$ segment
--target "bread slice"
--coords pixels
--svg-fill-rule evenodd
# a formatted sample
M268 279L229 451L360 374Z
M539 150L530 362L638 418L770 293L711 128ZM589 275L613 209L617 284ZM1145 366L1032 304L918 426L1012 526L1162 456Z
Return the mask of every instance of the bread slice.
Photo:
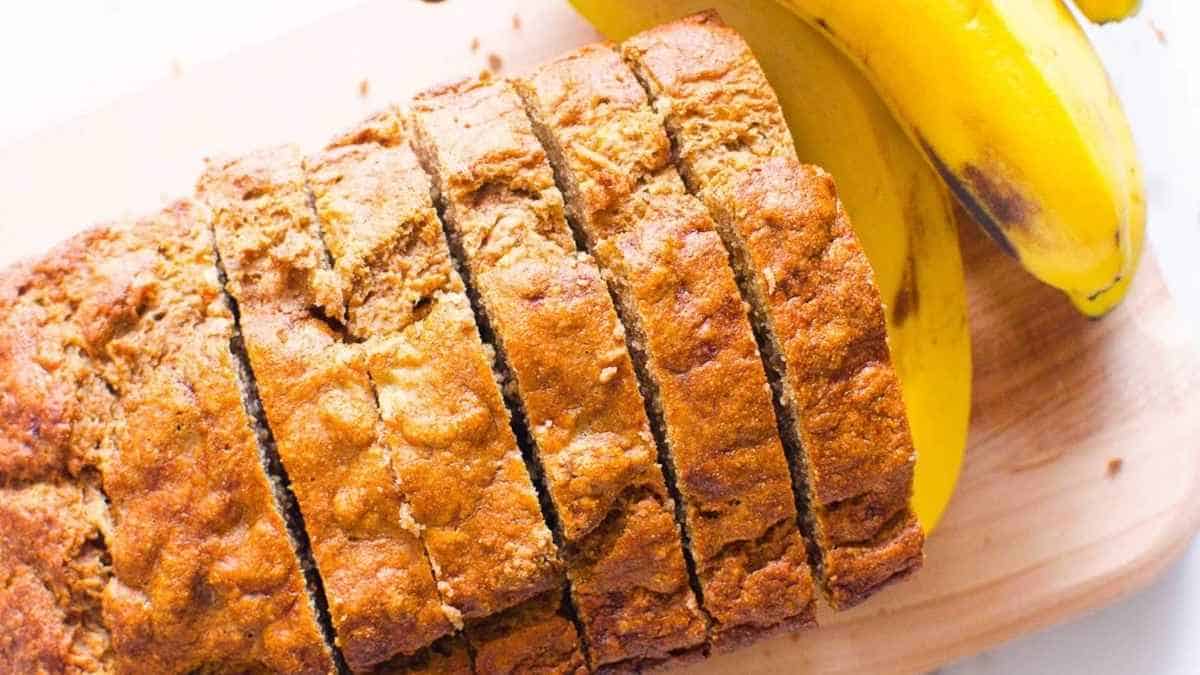
M37 321L25 328L39 358L8 364L34 374L38 369L74 389L72 398L49 399L28 413L35 418L53 409L56 416L45 420L53 438L67 441L65 470L1 495L6 544L20 565L34 601L48 594L58 600L70 647L58 657L65 666L126 672L182 672L208 668L239 669L253 667L311 673L332 672L333 662L309 600L299 561L271 489L248 416L240 402L237 375L230 350L234 320L221 294L205 210L183 201L137 223L99 227L73 239L25 271L5 301L36 308ZM48 627L54 614L42 605L30 625Z
M814 620L814 590L803 536L799 533L788 465L777 431L766 374L725 250L704 205L687 193L671 161L669 141L640 84L611 45L586 46L544 65L517 83L537 133L548 153L563 191L570 220L602 267L631 338L631 350L645 385L644 391L684 513L684 528L700 584L702 606L712 621L710 641L720 649L781 629L811 625Z
M327 266L305 184L300 153L292 146L261 150L241 158L210 163L198 186L199 197L211 207L217 249L227 277L226 288L240 309L240 329L265 416L301 511L324 587L337 643L351 668L359 671L399 654L411 654L452 631L453 608L444 608L411 511L393 477L381 435L382 426L362 348L347 342L341 325L343 302L339 284Z
M429 181L409 145L403 116L391 109L366 121L306 162L307 177L334 266L348 298L348 333L366 349L368 369L377 392L387 443L393 455L393 467L425 542L444 599L468 620L490 615L551 589L561 589L563 581L552 536L545 523L492 370L492 361L480 338L461 279L451 265L448 247L431 201Z
M689 582L677 526L624 339L624 332L593 260L578 251L563 216L563 204L544 153L532 131L516 91L505 81L463 82L420 94L413 104L422 163L433 176L454 252L459 257L509 376L510 399L529 434L566 551L572 599L582 625L592 667L658 660L702 644L706 629Z
M711 11L649 30L625 42L623 50L663 116L686 184L710 207L735 264L744 297L750 302L777 391L785 439L791 447L808 506L808 519L821 554L820 569L830 603L839 609L857 604L887 583L907 576L922 564L923 535L909 505L915 456L896 373L891 364L881 300L869 266L837 196L832 178L820 169L799 164L779 103L746 43Z

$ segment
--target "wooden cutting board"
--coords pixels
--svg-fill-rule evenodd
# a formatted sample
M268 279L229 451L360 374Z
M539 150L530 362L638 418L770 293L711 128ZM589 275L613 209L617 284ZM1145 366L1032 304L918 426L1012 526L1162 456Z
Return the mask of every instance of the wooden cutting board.
M973 229L962 232L970 296L975 369L973 424L964 473L950 510L928 544L928 564L916 578L845 614L822 613L822 630L782 637L693 667L698 672L779 673L875 673L924 671L1107 603L1148 583L1188 544L1200 521L1200 359L1186 336L1152 258L1146 260L1128 301L1103 321L1084 320L1057 293L1038 284ZM154 208L169 196L188 194L205 155L244 151L258 145L294 140L313 150L334 132L389 101L401 101L422 87L491 67L509 73L597 37L561 0L421 3L414 0L388 0L365 5L217 62L196 67L84 117L0 150L0 264L41 251L90 222Z

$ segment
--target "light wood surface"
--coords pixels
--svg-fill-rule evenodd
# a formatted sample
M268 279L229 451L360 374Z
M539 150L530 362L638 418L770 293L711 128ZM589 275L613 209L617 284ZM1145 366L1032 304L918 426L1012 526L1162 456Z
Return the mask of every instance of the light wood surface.
M976 373L970 447L959 489L942 524L929 541L927 567L910 582L888 590L856 611L821 614L821 630L777 639L691 667L705 673L879 673L924 671L1091 609L1144 586L1187 545L1200 522L1200 359L1190 345L1152 259L1146 259L1129 300L1105 320L1091 322L1077 315L1059 294L1041 286L971 228L962 234L969 279ZM273 41L191 70L88 115L0 150L0 265L45 249L91 222L152 209L169 197L188 193L206 155L236 152L264 144L295 141L310 150L366 113L437 82L481 71L495 53L504 75L597 37L562 1L540 0L429 4L391 0L368 4ZM369 94L358 92L365 78Z

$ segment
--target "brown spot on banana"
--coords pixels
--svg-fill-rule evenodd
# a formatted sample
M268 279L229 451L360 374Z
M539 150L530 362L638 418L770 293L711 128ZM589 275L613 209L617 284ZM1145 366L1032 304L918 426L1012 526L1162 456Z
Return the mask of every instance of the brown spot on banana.
M906 259L904 269L899 286L893 300L892 307L894 322L896 326L903 325L907 318L913 315L919 310L920 300L919 288L917 284L917 271L913 252L910 247L909 255Z
M892 325L899 327L911 316L917 313L920 303L920 291L917 281L917 267L915 258L922 247L921 242L926 234L926 223L921 210L917 184L913 183L908 192L904 210L904 218L907 235L905 258L900 280L889 308Z
M1001 248L1005 253L1020 260L1019 254L1005 233L1002 225L975 196L971 190L946 164L937 154L926 140L917 135L917 140L925 155L959 202L971 217Z
M1029 225L1029 219L1037 213L1037 206L1025 198L1016 187L993 172L985 170L974 164L963 164L962 171L963 178L970 186L972 192L992 216L1003 225L1011 227L1023 227Z

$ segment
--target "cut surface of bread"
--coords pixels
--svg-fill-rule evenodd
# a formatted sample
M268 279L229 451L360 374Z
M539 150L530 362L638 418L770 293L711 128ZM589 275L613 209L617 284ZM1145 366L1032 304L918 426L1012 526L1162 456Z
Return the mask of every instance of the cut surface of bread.
M881 301L870 268L836 194L832 178L818 168L799 164L779 103L746 43L711 11L652 29L625 42L622 49L663 117L686 185L709 206L732 257L744 298L751 304L778 398L784 436L789 444L808 507L806 516L820 551L820 571L828 599L838 609L858 604L882 586L916 571L923 559L923 535L909 505L915 456L896 373L891 364Z
M431 199L429 181L409 145L404 117L394 109L373 117L306 162L307 177L327 243L349 304L347 330L367 352L367 367L375 387L394 470L429 553L443 598L468 620L493 614L563 584L555 547L515 439L487 352L480 338L461 279L451 265L449 250Z
M227 277L226 288L237 304L245 349L269 427L299 506L324 587L337 643L351 669L362 670L399 654L411 654L453 630L449 612L443 605L410 508L394 479L381 435L382 426L363 350L345 340L340 324L344 307L339 283L325 264L324 251L305 185L300 152L292 147L267 148L239 158L211 163L198 184L198 194L212 209L216 246Z
M683 505L685 530L702 592L702 605L712 622L711 643L720 649L781 628L794 628L813 623L813 588L803 536L799 533L787 459L779 439L766 375L725 249L704 206L687 192L670 159L670 143L640 84L612 46L592 44L540 67L518 85L565 193L568 215L602 266L616 298L646 384L645 393L666 452L664 459Z
M476 81L456 84L419 95L413 104L422 163L433 176L455 254L460 256L508 374L509 394L528 431L564 544L573 602L583 628L592 666L660 660L703 643L706 627L689 582L680 537L624 339L624 332L600 274L590 257L578 251L563 215L563 203L544 153L531 128L518 95L507 81Z
M38 601L55 597L67 637L65 653L50 656L46 639L31 641L42 653L28 670L91 670L148 673L250 668L313 673L332 671L333 663L310 603L298 559L260 457L251 422L241 403L231 344L234 320L221 294L205 210L184 201L140 222L98 227L72 239L26 270L4 301L37 308L38 323L25 326L40 358L8 364L35 374L38 367L53 378L75 380L77 397L44 399L58 413L45 423L67 444L62 472L16 489L0 489L5 559L15 560L16 579L32 599L29 627L49 639L52 607Z

